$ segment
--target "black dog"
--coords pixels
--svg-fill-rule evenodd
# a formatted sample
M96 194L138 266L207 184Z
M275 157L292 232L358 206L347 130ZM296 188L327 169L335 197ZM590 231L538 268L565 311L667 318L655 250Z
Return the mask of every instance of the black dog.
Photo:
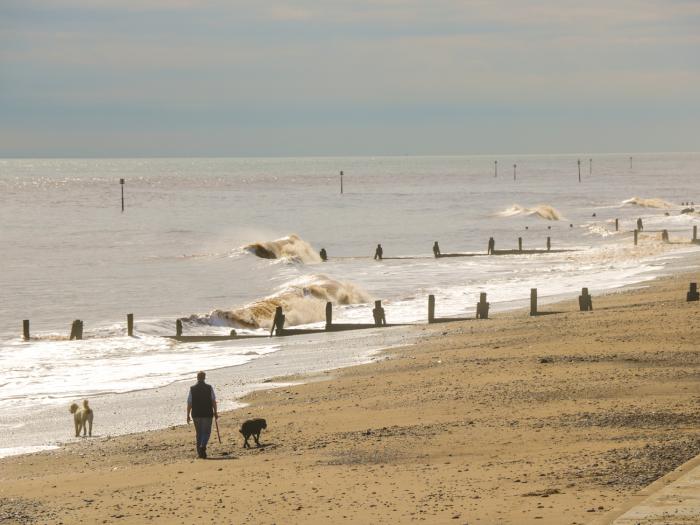
M259 439L261 430L267 428L266 419L257 418L255 419L247 420L241 425L240 432L244 438L244 448L250 448L248 441L249 437L252 435L256 444L256 446L260 447Z

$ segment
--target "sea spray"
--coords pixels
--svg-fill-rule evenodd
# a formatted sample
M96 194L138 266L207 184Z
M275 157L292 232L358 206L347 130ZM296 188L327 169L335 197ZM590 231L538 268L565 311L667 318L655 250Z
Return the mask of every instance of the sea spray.
M633 197L623 201L621 205L632 205L641 207L652 208L665 209L674 208L673 204L658 198L647 198Z
M190 316L189 321L222 326L228 326L251 329L270 328L276 307L281 306L285 312L287 324L291 326L322 321L325 317L325 306L328 301L338 305L360 304L369 302L371 298L365 291L351 283L338 281L323 275L312 275L299 278L284 285L277 293L232 310L215 310L205 316Z
M533 216L552 221L562 220L563 218L559 211L550 205L542 204L529 208L524 207L517 204L515 204L510 207L496 214L501 217L511 217L520 215L529 216Z
M272 259L284 259L296 262L307 263L314 263L321 262L321 258L311 245L295 234L290 234L292 235L271 241L264 241L252 243L243 247L244 250L261 258Z

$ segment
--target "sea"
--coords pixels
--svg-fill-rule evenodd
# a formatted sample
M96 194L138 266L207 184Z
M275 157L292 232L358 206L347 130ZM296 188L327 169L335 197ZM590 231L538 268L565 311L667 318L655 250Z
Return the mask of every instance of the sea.
M399 328L281 338L265 337L235 341L182 343L168 338L181 318L185 335L269 335L275 308L282 305L288 327L324 327L326 302L333 303L333 322L370 323L375 299L382 301L388 323L419 324L427 322L427 295L435 295L437 316L473 317L480 292L486 292L493 312L522 307L535 287L542 302L577 295L584 286L593 294L642 283L680 267L690 267L699 247L688 242L700 220L700 153L620 154L417 157L66 159L0 159L0 294L0 456L51 447L72 440L69 404L89 397L101 436L162 427L181 422L186 388L197 370L218 371L215 375L226 386L223 406L236 406L236 398L278 376L328 370L374 359L379 348L411 342ZM549 236L552 252L485 256L491 236L497 250L517 250L519 237L525 250L544 250ZM158 406L157 412L143 407L141 418L115 410L130 398L135 405ZM84 339L68 340L72 321L83 320ZM473 256L434 258L432 247L438 241L441 252ZM127 337L126 314L134 314L135 337ZM22 320L30 321L31 339L22 340ZM640 218L644 228L635 247L632 234ZM672 243L661 243L661 230L667 229ZM383 260L372 258L379 243L383 249ZM323 247L329 256L324 263L318 253Z

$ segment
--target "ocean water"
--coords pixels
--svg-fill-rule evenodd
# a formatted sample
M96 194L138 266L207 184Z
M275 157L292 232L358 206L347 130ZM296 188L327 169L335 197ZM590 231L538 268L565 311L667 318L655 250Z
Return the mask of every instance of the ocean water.
M572 295L587 285L594 293L648 280L698 249L690 244L663 244L657 231L645 233L634 248L631 231L640 217L648 230L668 229L672 240L688 241L700 215L680 213L683 201L700 201L696 183L700 167L700 154L635 154L630 168L629 155L587 155L546 156L215 159L0 159L0 218L2 242L0 282L0 426L12 427L18 414L36 407L65 407L71 400L159 387L191 377L195 370L242 366L285 349L271 339L258 339L227 344L180 344L159 336L173 333L176 318L186 318L185 333L268 333L274 306L283 304L289 325L322 325L326 300L334 302L334 320L371 322L371 300L383 299L388 322L417 323L427 319L427 294L436 294L438 316L472 316L480 292L486 292L494 310L522 305L534 286L543 300ZM489 236L495 238L496 249L514 249L522 236L524 248L544 248L550 235L553 248L574 251L548 254L434 259L430 248L438 240L443 252L485 252ZM72 319L84 320L85 340L67 341ZM137 338L126 337L126 313L134 313ZM32 341L21 340L22 318L31 320ZM385 257L402 257L378 262L372 259L376 243L382 243ZM250 252L262 246L280 258L264 259ZM121 212L119 179L124 177L125 211ZM324 337L312 341L319 354L324 352ZM316 252L324 247L330 260L322 263ZM343 170L344 194L339 193L339 170ZM582 182L578 182L577 158L581 158ZM614 218L620 219L620 232L614 232ZM498 176L494 176L494 160L498 160Z

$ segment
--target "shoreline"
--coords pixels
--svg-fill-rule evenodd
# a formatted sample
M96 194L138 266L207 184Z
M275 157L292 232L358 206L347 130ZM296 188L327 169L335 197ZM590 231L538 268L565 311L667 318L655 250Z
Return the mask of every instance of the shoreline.
M221 414L224 445L212 444L213 457L235 462L198 462L193 459L191 428L182 425L145 433L71 443L58 450L2 459L3 501L12 500L12 508L29 516L35 503L44 522L53 523L77 510L107 523L176 522L207 501L192 500L187 485L176 481L187 469L204 485L221 495L229 510L219 515L270 523L277 521L404 522L427 520L432 523L494 522L585 523L620 505L655 476L662 476L700 450L696 411L700 398L700 354L696 351L698 303L685 303L684 293L697 272L661 277L639 288L594 296L594 312L580 313L573 299L542 306L561 313L530 318L521 310L507 311L488 321L469 321L419 326L416 345L391 348L373 363L333 370L331 381L314 381L249 393L242 408ZM265 448L241 450L236 424L249 415L266 417L270 426L261 438ZM225 487L250 482L261 484L264 492L227 493ZM71 487L80 487L91 501L65 492ZM138 491L145 492L144 505L128 504Z
M298 336L291 338L273 338L260 342L264 346L274 345L284 347L246 363L210 369L208 375L222 385L218 389L222 412L235 410L244 406L243 399L252 392L276 388L290 377L295 377L298 384L314 380L345 368L373 362L388 350L418 341L423 328L445 324L429 325L427 321L387 329L318 334L317 336ZM156 422L147 410L132 414L126 425L121 417L100 421L100 427L105 430L103 437L112 438L146 431L156 431L180 424L180 411L172 408L177 393L188 380L179 379L158 387L148 387L125 392L99 394L89 398L101 404L100 411L117 415L123 405L138 409L147 401L152 404L155 398L160 418ZM4 424L13 435L11 439L0 450L0 459L69 445L76 442L65 430L64 405L46 405L37 410L29 424L22 423L20 427ZM595 295L602 296L643 288L661 279L670 278L689 269L700 257L697 251L670 252L660 272L655 268L635 276L640 280L600 292ZM491 313L500 316L527 311L529 297L492 304ZM577 290L538 297L539 306L545 308L572 300L578 295ZM336 344L349 345L354 349L350 355L334 353L335 362L330 364L328 355ZM329 366L319 366L313 354L322 349ZM300 363L295 362L294 356L287 355L291 351L299 352L302 345ZM273 369L290 367L289 373L278 373ZM37 439L38 435L46 436L40 443ZM55 435L63 435L65 439L56 439ZM595 294L593 285L590 289Z
M374 361L374 357L383 350L415 342L422 327L431 326L425 322L412 323L388 330L349 331L342 334L332 333L261 340L255 347L264 350L259 358L246 363L209 369L209 376L225 386L218 388L222 411L233 410L242 406L242 398L250 392L274 388L275 383L284 381L285 377L294 376L303 383L310 374L327 374L347 367ZM89 396L101 413L118 415L122 406L129 406L132 413L127 424L122 417L101 419L100 426L106 437L116 437L146 430L161 430L180 423L180 411L173 408L178 389L189 379L179 379L157 387L148 387L122 392L110 392ZM73 443L77 440L66 433L64 405L43 405L34 411L29 422L6 419L0 423L9 433L0 449L0 458L31 453L36 450L50 450ZM696 251L685 251L667 253L660 272L655 268L636 275L637 281L601 291L591 285L591 293L607 294L636 289L656 280L687 269L699 256ZM491 303L491 313L500 315L527 309L529 298ZM557 292L539 297L539 306L545 307L575 298L579 291L573 290L569 292ZM158 407L158 418L154 420L150 412L140 408L147 402L152 405L154 401ZM332 352L337 343L353 347L351 354ZM319 351L323 352L327 365L319 367L313 354ZM300 350L301 354L300 363L287 353ZM281 348L266 355L265 348L272 345ZM277 371L274 367L290 369L286 373ZM231 342L213 343L224 348ZM63 435L62 440L54 437ZM286 363L278 366L277 362Z

